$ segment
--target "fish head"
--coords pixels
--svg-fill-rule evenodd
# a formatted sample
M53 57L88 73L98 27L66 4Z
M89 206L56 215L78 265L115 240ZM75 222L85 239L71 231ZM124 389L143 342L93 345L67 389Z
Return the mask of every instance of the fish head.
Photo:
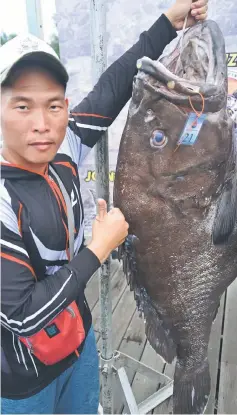
M134 185L140 193L149 193L154 196L159 196L164 199L183 200L187 198L209 198L217 189L222 181L225 174L226 162L230 154L232 143L232 125L226 111L227 95L227 70L225 48L223 36L217 24L210 20L193 27L184 33L181 51L179 42L173 41L157 63L146 57L138 61L138 72L134 80L132 97L127 121L122 138L119 155L117 169L118 174L123 174L126 183L130 188L129 192L135 194L131 189ZM193 145L179 144L180 138L189 131L194 131L197 125L201 128ZM193 116L191 126L185 130L186 122ZM130 182L132 177L133 185Z

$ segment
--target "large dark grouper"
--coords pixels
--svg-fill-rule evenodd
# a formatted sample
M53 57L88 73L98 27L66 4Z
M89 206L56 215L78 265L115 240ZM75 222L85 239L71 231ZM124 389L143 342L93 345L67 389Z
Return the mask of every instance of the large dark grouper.
M130 235L121 250L125 270L131 288L134 292L139 310L143 312L147 337L153 348L169 363L177 356L174 384L174 413L203 413L210 393L210 378L207 354L211 327L217 311L221 296L237 275L237 233L235 229L237 204L237 154L233 131L233 123L227 114L227 72L224 39L216 23L211 20L193 27L184 34L181 56L177 46L157 63L145 57L138 64L139 71L134 81L133 93L126 125L120 145L114 192L114 204L121 209L130 225ZM185 129L185 124L194 107L199 116L204 108L205 119L193 119L190 130ZM196 130L201 127L199 134L193 145L178 144L181 136L192 140Z

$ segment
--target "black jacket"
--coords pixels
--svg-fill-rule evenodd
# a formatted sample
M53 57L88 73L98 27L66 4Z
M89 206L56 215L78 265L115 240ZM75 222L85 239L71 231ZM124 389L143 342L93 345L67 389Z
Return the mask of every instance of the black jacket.
M83 101L71 111L65 139L52 163L71 197L75 219L75 258L68 263L67 250L68 246L67 227L67 218L63 199L60 195L57 182L47 174L40 175L11 164L2 159L1 166L1 291L2 353L2 397L17 399L29 397L43 389L78 359L75 353L53 366L46 366L28 352L27 348L19 341L18 336L29 336L38 332L62 310L68 306L75 299L82 315L86 333L91 325L91 314L85 299L84 290L87 282L100 265L96 256L89 250L83 246L83 224L84 218L78 173L78 169L87 153L96 143L104 132L112 123L131 96L133 79L136 73L136 63L139 58L146 56L154 60L158 58L167 44L176 36L176 32L166 17L163 14L147 32L142 33L138 42L106 70L95 87Z

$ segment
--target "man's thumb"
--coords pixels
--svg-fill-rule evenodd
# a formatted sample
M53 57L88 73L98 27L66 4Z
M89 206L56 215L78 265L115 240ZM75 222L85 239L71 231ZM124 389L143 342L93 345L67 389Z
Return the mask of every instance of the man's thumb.
M103 199L98 199L98 204L97 211L98 219L102 221L107 212L107 204L105 200Z

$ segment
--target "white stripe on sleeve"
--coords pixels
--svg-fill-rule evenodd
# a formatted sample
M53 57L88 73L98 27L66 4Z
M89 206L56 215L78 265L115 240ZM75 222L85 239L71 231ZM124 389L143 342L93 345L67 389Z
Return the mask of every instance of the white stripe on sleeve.
M56 300L63 290L66 285L70 280L72 276L72 272L71 272L68 278L64 283L56 295L47 303L40 309L36 312L33 315L29 316L21 322L22 321L18 321L11 319L9 320L6 315L1 312L0 311L0 316L2 316L7 322L9 324L13 323L19 325L17 326L21 326L38 316L40 314ZM65 298L64 302L66 300Z
M29 256L26 250L16 245L2 239L0 240L0 244L6 246L15 250L22 253L28 257L29 259Z

